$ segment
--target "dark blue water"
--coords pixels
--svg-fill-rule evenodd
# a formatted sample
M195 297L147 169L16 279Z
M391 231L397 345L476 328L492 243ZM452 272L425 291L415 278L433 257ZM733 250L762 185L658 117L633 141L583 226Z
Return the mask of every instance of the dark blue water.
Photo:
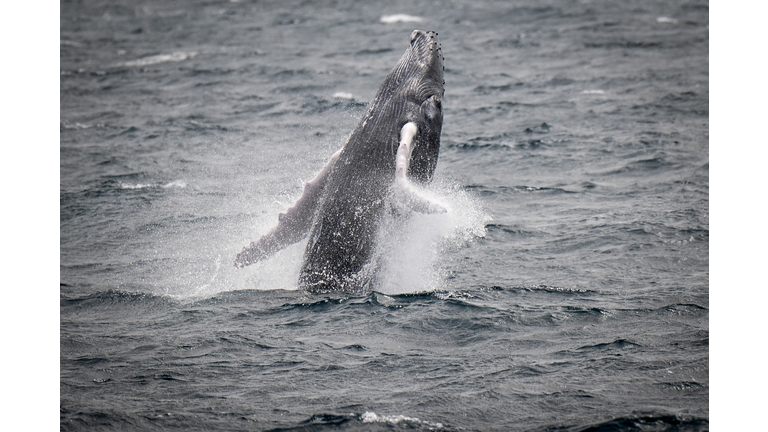
M697 2L424 2L365 3L349 2L82 2L61 2L60 87L60 416L62 429L387 430L705 430L709 428L709 153L708 2ZM386 257L380 289L367 295L308 295L296 290L304 243L293 245L264 262L240 270L231 265L236 253L270 228L351 132L378 86L403 53L414 28L439 31L445 58L444 121L440 159L431 193L449 205L448 215L423 215L382 234L379 248ZM414 22L382 18L407 13Z

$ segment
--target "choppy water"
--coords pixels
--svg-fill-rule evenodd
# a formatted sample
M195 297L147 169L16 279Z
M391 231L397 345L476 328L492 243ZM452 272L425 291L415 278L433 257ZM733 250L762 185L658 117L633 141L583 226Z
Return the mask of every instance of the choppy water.
M60 255L61 429L389 430L412 429L483 430L702 430L709 428L709 345L708 2L677 2L391 2L83 2L61 2ZM431 191L452 207L448 215L416 217L407 228L386 237L380 248L391 252L380 291L364 296L310 296L295 290L304 244L293 245L268 261L240 270L231 265L236 252L270 228L354 127L380 83L405 50L413 28L438 30L445 57L444 127L437 177Z

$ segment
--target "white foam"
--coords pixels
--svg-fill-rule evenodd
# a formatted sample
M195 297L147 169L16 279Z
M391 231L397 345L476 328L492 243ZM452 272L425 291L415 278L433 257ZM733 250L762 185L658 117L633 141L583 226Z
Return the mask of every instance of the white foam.
M381 23L389 24L401 22L409 23L412 22L421 22L424 20L420 17L404 14L395 14L393 15L386 15L381 17L380 20Z
M364 423L386 423L394 425L404 421L414 423L419 423L435 428L440 429L444 427L442 423L435 423L421 420L417 418L402 415L384 416L380 416L373 412L367 411L360 416L360 420Z
M180 62L194 57L198 54L195 52L175 52L170 54L163 54L146 57L135 60L122 63L123 66L132 67L139 67L168 62Z
M77 122L73 123L69 123L71 122L65 120L65 121L61 122L61 126L65 129L74 130L88 129L92 127L93 127L93 125L89 125L83 124Z
M175 180L162 186L164 188L170 188L174 187L181 188L185 188L187 185L185 181L181 180Z
M350 100L354 99L354 96L350 93L341 92L337 92L332 95L333 98L342 99L346 99Z
M430 199L440 202L449 212L442 214L427 214L413 213L406 220L386 216L382 222L373 257L379 265L376 271L378 285L374 288L384 294L396 294L432 291L445 288L446 282L444 264L447 253L485 234L485 225L490 218L484 211L478 201L455 184L436 178L428 188L420 190ZM211 239L209 233L200 238L193 237L185 238L183 242L195 242L198 246L181 248L172 243L163 247L172 247L173 253L166 251L160 255L172 255L179 265L169 265L161 284L168 289L160 293L182 299L206 298L224 291L249 289L262 290L296 290L307 240L300 241L245 269L237 269L231 262L244 246L275 226L277 213L284 210L290 203L283 202L266 209L249 230L238 229L243 238L220 231L221 238ZM125 185L130 188L153 187L158 185ZM398 420L392 416L389 420Z
M659 23L663 23L676 24L679 22L678 20L673 18L662 16L661 17L657 17L656 21Z
M157 187L157 185L155 184L144 184L140 183L136 184L128 184L120 183L120 188L123 189L140 189Z
M166 184L150 183L144 183L130 184L120 183L120 189L133 189L156 188L185 188L187 185L185 181L181 180L175 180Z
M591 90L584 90L580 93L585 94L602 94L606 93L602 90L598 89L595 89Z
M83 46L83 44L78 42L66 40L60 40L60 45L62 46L81 47Z
M445 253L485 235L485 225L491 218L482 208L479 202L457 186L436 180L427 188L419 191L431 201L438 203L449 211L444 214L432 214L411 213L405 221L395 216L388 215L383 217L376 246L375 259L380 263L378 291L387 294L397 294L434 291L439 288L444 288L445 278L440 267L441 260Z

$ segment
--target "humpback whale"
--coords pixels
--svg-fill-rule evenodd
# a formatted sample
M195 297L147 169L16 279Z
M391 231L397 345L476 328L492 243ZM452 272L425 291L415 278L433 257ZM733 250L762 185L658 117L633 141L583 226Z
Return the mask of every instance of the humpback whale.
M334 154L317 176L306 184L302 195L294 205L279 215L277 226L242 250L234 261L235 267L243 267L265 259L285 247L309 237L299 278L299 288L315 294L335 291L366 292L375 288L376 280L375 244L382 218L386 212L405 220L410 211L425 213L442 213L447 211L443 206L423 195L418 187L431 181L438 158L443 117L442 100L444 94L443 57L437 32L414 30L411 35L410 44L396 65L384 80L360 121L342 148Z

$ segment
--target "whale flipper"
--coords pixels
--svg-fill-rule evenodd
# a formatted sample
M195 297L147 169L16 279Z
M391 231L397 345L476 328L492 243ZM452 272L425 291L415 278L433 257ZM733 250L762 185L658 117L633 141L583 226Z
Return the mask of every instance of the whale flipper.
M258 240L253 242L239 253L234 261L235 267L243 267L265 259L282 249L301 240L307 236L311 228L318 205L327 179L334 167L337 160L343 149L341 149L334 154L326 165L317 176L306 184L302 195L294 205L278 216L278 224Z
M447 209L438 203L431 200L423 195L415 188L407 178L407 174L413 150L413 138L418 132L418 128L414 122L408 122L402 128L400 134L400 141L396 156L395 187L395 195L399 202L414 211L427 214L446 213Z

